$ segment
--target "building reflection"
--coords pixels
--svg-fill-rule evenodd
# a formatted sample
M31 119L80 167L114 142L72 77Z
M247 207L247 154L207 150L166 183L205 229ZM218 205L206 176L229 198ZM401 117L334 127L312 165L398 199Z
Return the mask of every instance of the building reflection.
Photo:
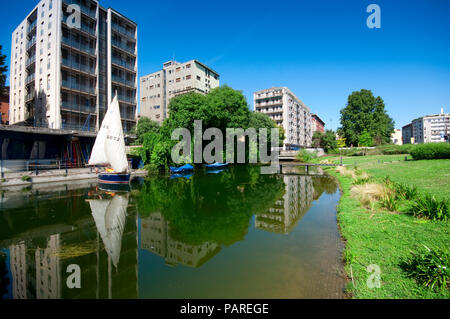
M221 247L217 244L213 242L206 242L199 245L193 245L176 240L171 237L169 233L170 229L169 223L165 219L161 213L155 212L149 216L141 219L141 248L149 251L164 258L166 265L175 266L179 264L186 266L195 268L199 267L212 258L220 251Z
M283 196L275 202L273 206L266 211L260 213L255 216L255 227L265 231L283 234L289 234L299 221L310 208L314 198L313 177L301 175L283 175L283 180L285 184L285 192Z
M90 206L85 200L85 196L77 196L67 195L67 207L78 212L73 212L76 217L70 223L46 224L42 222L38 228L28 228L25 240L21 234L0 241L0 246L9 248L11 278L12 276L12 294L14 299L68 299L79 298L83 299L138 298L138 258L137 215L133 213L124 214L127 210L128 200L118 197L110 199L116 203L108 206L112 209L102 214L98 214L96 219L92 217ZM72 274L67 272L68 265L79 265L81 272L81 289L71 289L67 287L67 278ZM37 215L46 215L39 211L39 205L35 205ZM104 220L103 227L98 223L100 219ZM41 209L48 210L48 205L43 205ZM30 207L21 207L29 211ZM61 199L62 194L56 198ZM9 218L14 218L10 213Z

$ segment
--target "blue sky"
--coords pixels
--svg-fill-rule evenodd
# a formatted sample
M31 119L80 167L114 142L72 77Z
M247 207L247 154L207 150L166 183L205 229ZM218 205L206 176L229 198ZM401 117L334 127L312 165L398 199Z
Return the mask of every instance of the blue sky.
M179 1L145 0L100 0L101 6L114 8L139 24L139 76L162 69L162 63L174 57L181 62L195 58L215 69L221 76L221 83L243 91L253 109L252 92L274 86L287 86L334 130L339 124L339 110L346 105L348 95L353 91L365 88L384 99L388 112L394 119L398 128L415 118L425 114L439 113L441 107L450 113L450 1L444 0L388 0L333 0L262 1L232 0ZM0 15L3 24L0 36L0 43L9 60L11 34L13 30L38 1L34 0L4 1ZM381 6L381 29L369 29L366 25L366 8L371 2Z

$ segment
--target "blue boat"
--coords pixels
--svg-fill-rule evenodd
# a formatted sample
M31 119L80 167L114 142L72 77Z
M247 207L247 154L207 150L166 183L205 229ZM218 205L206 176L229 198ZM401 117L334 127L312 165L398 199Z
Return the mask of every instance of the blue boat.
M177 168L178 167L170 167L170 170L172 174L174 174L186 172L193 171L194 169L194 167L192 165L188 164L182 166Z
M226 167L230 164L228 163L214 163L212 164L208 164L204 166L208 169L217 169Z
M129 184L131 174L127 173L100 173L98 176L99 183L104 184Z
M193 173L184 173L180 174L179 173L175 174L172 174L170 178L171 179L184 178L188 180L193 176Z
M206 171L206 174L218 174L226 170L224 169L210 169Z

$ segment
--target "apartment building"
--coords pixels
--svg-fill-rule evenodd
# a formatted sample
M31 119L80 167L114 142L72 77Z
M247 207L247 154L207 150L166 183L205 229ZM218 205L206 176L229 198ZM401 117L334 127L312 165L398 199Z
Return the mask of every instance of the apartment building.
M163 64L163 69L140 78L140 109L139 116L144 116L158 122L164 121L168 116L170 99L176 96L190 92L206 94L213 88L219 87L219 74L215 71L204 64L196 60L191 60L185 63L181 63L174 61L169 61Z
M316 132L317 131L323 133L325 132L325 122L316 114L311 114L312 126L312 133Z
M11 86L9 123L14 124L73 130L98 130L113 95L117 92L119 100L124 131L128 131L136 124L137 102L137 24L111 8L105 9L95 0L41 0L19 25L12 34L10 78Z
M310 110L299 98L286 87L275 87L259 91L254 93L254 111L266 114L285 130L285 138L283 148L288 149L302 147L310 147L312 143L312 122Z
M410 124L403 127L402 132L405 137L402 142L405 144L416 143L414 144L437 142L445 142L445 136L450 136L450 113L444 113L443 107L441 109L441 113L433 115L427 115L413 120Z
M402 130L398 129L394 129L394 131L391 136L391 142L396 145L402 145L403 143L402 134Z

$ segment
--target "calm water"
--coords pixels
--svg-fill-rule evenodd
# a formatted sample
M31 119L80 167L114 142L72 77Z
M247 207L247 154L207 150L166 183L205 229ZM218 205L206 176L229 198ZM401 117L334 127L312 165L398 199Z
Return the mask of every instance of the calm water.
M97 189L96 181L73 183L69 185L46 185L31 189L2 192L0 204L0 272L0 295L4 298L342 298L345 284L340 256L343 248L336 222L336 208L340 195L335 181L331 177L306 176L293 173L282 175L259 175L259 168L242 166L208 174L201 172L190 177L172 178L165 177L134 180L129 193L110 193ZM67 284L69 265L79 265L81 273L81 289L68 289Z

